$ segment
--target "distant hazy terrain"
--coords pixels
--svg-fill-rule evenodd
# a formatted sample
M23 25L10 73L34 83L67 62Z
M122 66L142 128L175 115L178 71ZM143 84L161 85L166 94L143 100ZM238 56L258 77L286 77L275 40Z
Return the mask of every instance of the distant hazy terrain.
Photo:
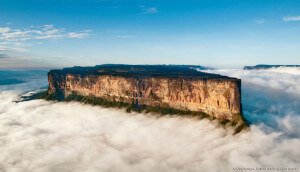
M0 85L10 85L23 83L31 79L37 78L41 78L43 76L48 72L46 71L0 71Z
M300 68L300 65L258 65L254 66L244 66L244 68L242 69L247 70L261 70L265 69L278 68Z

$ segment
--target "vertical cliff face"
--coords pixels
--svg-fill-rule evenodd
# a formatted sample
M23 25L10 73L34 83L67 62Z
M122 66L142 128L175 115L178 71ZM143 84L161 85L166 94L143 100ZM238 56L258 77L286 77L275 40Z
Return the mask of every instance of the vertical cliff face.
M97 72L87 73L58 70L50 71L48 75L49 83L48 93L52 94L60 92L66 97L71 94L75 94L85 96L91 96L100 97L110 101L117 101L142 105L157 106L182 110L193 111L199 111L204 112L219 119L227 119L233 121L238 120L240 114L242 114L241 99L241 81L237 79L212 75L206 75L196 76L199 74L192 72L192 75L174 74L176 75L149 73L151 75L126 73L126 75L122 72L116 70L108 72L100 69Z

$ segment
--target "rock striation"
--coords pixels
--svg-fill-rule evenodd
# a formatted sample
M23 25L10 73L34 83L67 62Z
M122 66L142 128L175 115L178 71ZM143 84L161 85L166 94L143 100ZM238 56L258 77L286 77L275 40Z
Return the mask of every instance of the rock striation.
M197 71L197 66L193 66L183 65L179 66L173 65L99 65L94 67L81 67L65 68L61 70L51 70L48 74L49 87L48 90L48 95L60 94L64 99L71 95L90 96L99 97L111 101L121 102L133 104L167 108L172 108L187 111L203 112L218 119L225 119L231 121L240 122L242 115L241 92L241 80L215 74L211 74Z

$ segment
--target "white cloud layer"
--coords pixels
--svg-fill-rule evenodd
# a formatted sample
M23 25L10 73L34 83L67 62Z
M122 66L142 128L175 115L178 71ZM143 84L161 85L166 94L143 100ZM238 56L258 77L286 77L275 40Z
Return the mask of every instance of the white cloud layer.
M162 117L158 118L154 116L141 114L128 114L121 110L108 109L75 103L55 103L39 100L17 103L12 102L19 98L17 90L28 87L17 87L9 91L1 90L0 99L0 171L147 171L233 171L233 168L247 168L266 167L283 168L288 167L293 168L300 167L300 156L299 105L299 96L293 96L299 93L298 87L300 75L280 72L266 71L219 70L211 72L221 73L242 78L243 82L243 90L244 108L253 124L250 132L246 132L233 136L231 130L221 128L213 121L174 117ZM269 118L265 118L265 112L275 119L275 125L268 125ZM29 84L37 88L40 84L33 82ZM283 95L277 100L276 95Z
M225 69L209 71L207 72L212 72L239 78L242 78L242 85L243 105L244 113L247 119L256 124L263 124L277 131L287 131L289 128L281 128L288 125L281 125L280 123L285 120L290 119L290 124L295 131L284 133L292 137L296 137L300 138L300 116L300 68L290 68L282 67L280 68L274 68L267 70L239 70Z

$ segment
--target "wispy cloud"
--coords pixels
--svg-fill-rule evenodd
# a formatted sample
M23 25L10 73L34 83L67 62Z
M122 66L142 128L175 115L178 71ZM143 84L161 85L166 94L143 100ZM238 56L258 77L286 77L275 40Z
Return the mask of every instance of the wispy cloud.
M23 31L18 29L13 30L8 27L1 28L0 26L0 40L11 41L24 41L30 39L30 35L28 34L32 31L26 30Z
M74 32L68 32L63 28L57 28L53 25L44 25L42 26L31 26L21 29L16 29L9 26L0 27L0 68L1 65L6 67L11 66L19 67L23 66L25 62L29 64L33 63L35 64L38 57L29 58L25 59L26 55L29 51L26 47L37 44L41 44L44 42L41 40L60 39L78 39L88 37L93 30L86 30Z
M143 11L144 14L151 14L158 13L158 11L156 7L146 7L143 5L140 6L140 7Z
M6 33L10 31L10 28L8 27L0 27L0 34Z
M265 22L266 21L262 19L258 19L254 21L255 23L260 24L264 24Z
M0 54L0 59L3 58L9 58L9 56L5 54ZM0 50L1 52L1 47Z
M4 63L6 61L3 61L4 59L12 59L17 58L18 55L14 55L10 54L1 53L1 47L0 50L0 59L3 59L3 60L1 60L1 63Z
M0 42L0 45L9 45L22 46L29 46L32 44L21 42Z
M78 33L72 32L67 34L67 38L84 38L90 35L89 34L88 32Z
M117 38L132 38L136 36L128 35L119 35L121 36L117 36Z
M287 22L292 21L300 21L300 16L285 16L284 18L283 16L283 21Z
M33 38L38 39L48 39L59 38L63 38L64 36L65 35L53 34L46 34L48 35L37 36Z
M14 47L4 46L0 46L0 51L5 52L25 52L28 51L24 48L20 47Z
M89 32L93 31L92 30L88 30L76 32L66 32L64 28L62 28L58 29L53 26L55 25L44 25L42 26L29 26L31 27L20 30L22 29L12 29L8 27L0 27L0 40L9 41L24 41L32 39L46 39L65 38L84 38L90 35Z
M147 8L146 11L146 13L157 13L158 12L156 8L152 7L151 8Z
M84 38L89 36L91 31L93 30L87 30L75 32L68 32L63 28L56 28L51 24L52 25L34 26L30 26L26 28L20 29L16 29L8 27L0 27L0 51L8 53L15 52L24 52L28 51L23 47L32 45L30 44L35 42L27 42L30 40L40 40L64 38Z

